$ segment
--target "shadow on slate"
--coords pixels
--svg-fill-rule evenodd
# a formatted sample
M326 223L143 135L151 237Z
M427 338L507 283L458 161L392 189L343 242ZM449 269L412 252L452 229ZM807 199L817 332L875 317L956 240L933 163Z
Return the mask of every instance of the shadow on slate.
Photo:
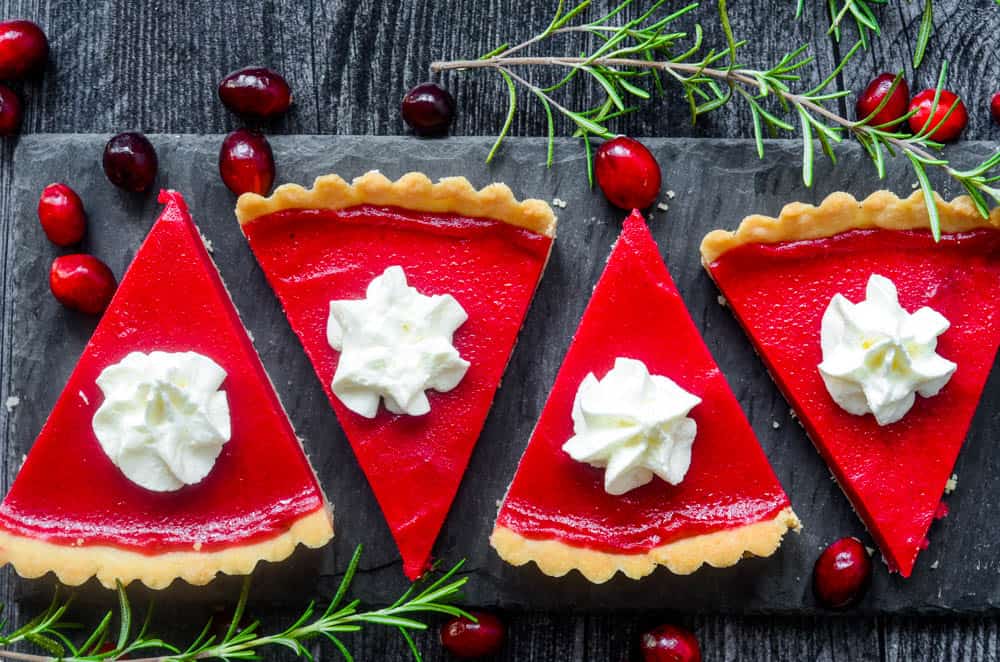
M531 565L516 569L501 562L487 544L494 516L624 216L588 189L582 151L573 140L558 141L554 168L544 169L544 140L510 139L494 166L483 165L491 140L467 137L429 141L406 137L282 136L272 138L280 182L310 183L318 175L335 172L349 178L375 168L393 178L414 169L434 177L463 174L478 186L505 180L519 197L561 198L559 238L492 411L434 553L445 565L466 557L468 604L517 608L589 610L665 608L717 612L797 612L817 609L810 590L811 566L822 547L842 535L869 537L799 426L699 263L700 237L715 227L733 228L747 212L776 214L786 201L817 202L835 189L862 197L881 187L863 153L853 144L839 148L840 167L817 160L815 188L802 187L799 142L771 141L765 161L758 161L752 141L655 139L646 141L664 168L664 199L670 210L653 209L650 225L694 319L738 397L806 529L790 536L771 559L748 559L729 569L704 568L692 576L676 577L661 569L640 583L619 577L602 586L592 586L575 573L560 579L546 578ZM204 235L212 242L216 261L335 509L336 541L320 552L299 550L290 562L262 569L253 589L254 600L302 605L306 597L331 594L356 544L365 546L354 592L368 603L390 603L406 586L397 551L373 497L306 358L238 230L232 210L235 201L216 175L219 136L151 135L161 158L158 186L182 191ZM105 135L34 135L22 137L15 155L15 209L3 227L9 235L6 284L5 355L11 357L1 398L17 395L22 403L4 417L8 486L94 327L93 321L63 309L48 293L47 269L58 250L45 240L34 216L38 193L48 183L61 180L76 188L86 203L91 228L82 248L104 259L119 277L159 212L154 193L131 195L116 190L105 180L98 161ZM998 460L988 441L999 433L1000 378L991 379L958 464L959 490L947 498L952 514L932 526L930 541L910 581L891 576L878 563L874 585L860 609L870 611L987 610L1000 598L1000 535L996 534ZM216 602L235 599L239 581L227 578L201 590L178 584L168 590L169 601ZM971 164L990 152L992 145L966 142L949 152L959 164ZM909 195L915 177L897 160L885 187ZM21 599L48 598L52 576L41 582L17 581ZM956 192L950 182L936 180L946 198ZM91 581L87 595L102 595Z

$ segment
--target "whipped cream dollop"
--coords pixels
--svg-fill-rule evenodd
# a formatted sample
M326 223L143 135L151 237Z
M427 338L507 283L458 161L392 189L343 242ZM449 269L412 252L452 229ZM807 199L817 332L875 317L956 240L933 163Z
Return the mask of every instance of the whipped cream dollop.
M912 408L917 392L923 397L936 396L954 374L956 364L936 354L937 338L950 327L949 321L934 309L924 307L911 314L899 304L896 286L888 278L875 274L868 281L865 300L854 304L838 293L831 300L821 322L821 341L823 360L818 367L827 389L836 403L851 414L860 415L873 413L879 425L884 426L899 421Z
M172 491L200 481L210 472L223 446L231 437L230 410L225 392L219 389L227 374L214 360L194 352L170 352L154 351L150 353L132 352L119 362L105 368L95 381L104 394L104 400L93 417L93 430L102 448L114 464L133 482L152 491Z
M452 343L454 333L467 319L467 313L451 294L426 296L407 284L405 273L400 266L391 266L368 284L365 299L331 301L327 329L328 343L341 354L331 389L345 406L362 416L374 418L381 398L390 412L418 416L430 412L430 403L424 391L431 389L444 393L456 387L465 375L470 363L462 358Z
M646 365L638 360L618 356L612 369L600 380L592 372L586 376L578 388L573 407L574 436L561 447L575 460L605 469L605 491L613 495L620 495L650 482L654 474L673 485L679 484L686 475L691 459L691 451L697 430L696 422L686 415L702 400L664 376L650 374Z

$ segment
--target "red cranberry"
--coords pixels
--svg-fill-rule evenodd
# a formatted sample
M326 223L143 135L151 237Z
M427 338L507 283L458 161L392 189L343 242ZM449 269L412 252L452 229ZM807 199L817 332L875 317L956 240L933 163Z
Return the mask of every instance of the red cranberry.
M968 122L968 115L964 104L953 92L946 90L942 90L937 105L934 109L933 119L927 124L928 118L931 114L935 95L935 89L926 89L915 95L910 102L910 110L915 110L914 114L909 118L909 124L912 131L916 133L922 130L926 124L930 131L929 136L932 140L943 142L955 140L965 128ZM945 122L941 122L956 101L958 103Z
M0 21L0 80L19 80L44 68L49 53L49 45L45 34L37 24L26 20Z
M997 92L992 96L990 104L990 109L992 117L995 123L1000 124L1000 92Z
M641 635L640 646L643 662L701 662L701 653L699 644L693 633L678 626L665 624Z
M249 66L230 73L219 83L218 94L224 105L231 111L240 115L262 119L270 119L285 113L292 103L292 92L285 78L275 71L265 67Z
M595 155L594 166L597 181L605 196L614 205L625 210L649 208L655 201L661 188L661 170L654 156L642 143L631 138L620 136L602 144Z
M0 136L10 136L15 134L21 126L23 111L21 102L18 96L12 89L0 84Z
M236 195L251 192L264 195L271 189L275 175L275 167L272 150L266 138L262 134L246 129L238 129L230 134L224 139L219 156L219 171L225 185Z
M873 79L858 98L856 106L856 114L858 121L867 118L880 105L892 87L895 80L895 74L884 73ZM907 112L909 103L909 89L905 79L900 79L889 99L881 109L868 123L872 126L878 126L900 118Z
M46 187L41 194L38 206L38 215L43 230L50 241L60 246L67 246L77 243L82 239L86 229L86 216L82 201L74 190L62 183L54 183Z
M413 87L403 98L401 105L401 111L403 119L414 131L417 135L426 136L436 136L445 134L453 119L455 104L453 97L447 90L434 83L426 82Z
M104 311L111 299L117 286L116 280L110 269L97 258L86 254L72 254L58 257L53 261L49 276L50 289L57 300L66 307L90 314L97 314Z
M862 598L869 586L872 574L872 563L869 555L863 544L857 538L846 537L836 541L824 550L815 563L813 575L813 587L815 595L826 608L837 609L848 607Z
M139 192L146 190L151 186L157 174L158 162L156 151L148 139L141 133L127 132L116 135L109 140L104 150L103 161L104 170L109 180L115 185L128 191Z
M502 646L505 636L505 626L496 616L485 612L474 611L470 612L476 619L478 623L462 617L452 618L442 626L440 636L442 645L454 656L464 659L473 659L496 654Z

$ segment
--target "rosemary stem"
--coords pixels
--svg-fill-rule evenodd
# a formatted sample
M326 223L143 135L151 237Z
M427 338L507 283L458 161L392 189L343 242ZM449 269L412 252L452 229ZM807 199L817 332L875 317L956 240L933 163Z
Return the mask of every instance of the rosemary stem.
M758 82L753 76L753 71L742 69L725 70L688 63L627 58L597 58L537 56L510 57L505 54L481 60L434 61L430 66L431 71L437 73L449 70L472 69L501 69L533 91L540 89L511 71L509 67L522 66L555 66L576 68L583 64L610 67L628 67L661 70L678 74L695 74L708 77L731 84L737 83L751 89L758 89ZM776 89L775 92L794 105L803 107L843 127L852 133L870 134L870 128L843 117L802 95ZM911 153L927 160L935 157L919 146L900 138L886 137L886 141L902 151ZM947 165L945 171L953 175L956 171ZM508 52L513 52L529 42L511 48ZM549 101L562 110L558 103L549 97Z

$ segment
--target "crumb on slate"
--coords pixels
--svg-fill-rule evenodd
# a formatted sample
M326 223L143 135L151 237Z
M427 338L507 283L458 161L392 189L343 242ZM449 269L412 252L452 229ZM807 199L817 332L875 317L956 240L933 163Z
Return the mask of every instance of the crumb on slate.
M727 307L727 301L723 295L718 295L717 300L719 305L723 307Z
M957 487L958 475L953 473L946 483L945 489L944 490L945 494L950 494L954 492Z
M214 247L213 242L202 234L199 233L203 243L206 249L210 254L214 253Z
M934 570L938 569L939 565L939 560L935 560L931 565L930 568Z
M12 395L6 399L5 404L6 408L8 412L12 412L20 403L20 399L17 395Z
M552 201L552 205L559 208L564 209L567 207L567 202L555 196Z
M661 202L657 204L657 209L661 211L668 211L669 207L669 205L665 202Z
M873 548L869 546L865 546L866 551L869 557L873 556L876 550Z
M667 190L666 193L668 199L674 199L676 195L675 191L671 190Z
M773 421L772 423L772 427L777 430L778 429L780 428L780 423L777 421Z

